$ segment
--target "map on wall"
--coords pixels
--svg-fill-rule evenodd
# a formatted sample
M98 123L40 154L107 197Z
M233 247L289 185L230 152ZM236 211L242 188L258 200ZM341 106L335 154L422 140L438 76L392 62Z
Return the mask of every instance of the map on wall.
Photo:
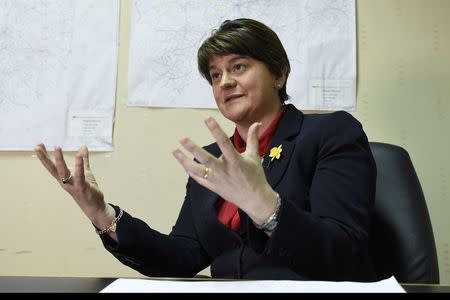
M42 142L50 149L59 145L65 150L76 150L82 145L87 145L92 151L109 151L113 149L112 140L112 130L114 113L118 44L119 0L0 0L0 150L33 150L37 143Z
M271 27L279 36L287 52L291 66L291 72L287 84L287 90L292 102L300 109L331 110L344 109L352 112L355 108L356 96L356 47L355 0L286 0L282 1L264 0L232 0L228 1L210 0L155 0L151 1L134 0L133 4L129 58L129 106L138 106L212 108L216 107L210 85L200 75L197 69L196 54L201 44L224 20L243 17L256 19Z

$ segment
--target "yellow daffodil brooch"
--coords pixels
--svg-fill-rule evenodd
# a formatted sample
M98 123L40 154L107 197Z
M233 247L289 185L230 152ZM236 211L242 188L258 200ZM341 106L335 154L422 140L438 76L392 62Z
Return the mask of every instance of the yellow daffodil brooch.
M278 160L281 156L282 149L282 145L277 146L279 147L273 147L270 151L269 157L271 158L271 162L275 159L277 159Z

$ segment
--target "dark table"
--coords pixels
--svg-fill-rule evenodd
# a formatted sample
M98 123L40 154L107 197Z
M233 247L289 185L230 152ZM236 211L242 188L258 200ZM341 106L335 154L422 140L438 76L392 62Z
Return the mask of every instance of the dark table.
M97 293L116 279L117 278L98 278L76 277L43 277L21 276L0 276L0 293ZM444 285L410 284L402 284L402 287L409 293L450 293L450 285Z
M61 293L97 293L116 279L117 278L102 278L68 277L49 277L15 276L0 276L0 293L26 293L30 292Z

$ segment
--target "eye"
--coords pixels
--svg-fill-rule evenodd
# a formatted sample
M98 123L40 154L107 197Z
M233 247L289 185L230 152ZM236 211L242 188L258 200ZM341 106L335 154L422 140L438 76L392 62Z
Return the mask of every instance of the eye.
M220 80L220 74L218 72L214 72L210 74L211 80L214 81Z
M233 67L233 71L235 72L239 72L237 73L245 71L245 65L238 63L239 64L235 64Z

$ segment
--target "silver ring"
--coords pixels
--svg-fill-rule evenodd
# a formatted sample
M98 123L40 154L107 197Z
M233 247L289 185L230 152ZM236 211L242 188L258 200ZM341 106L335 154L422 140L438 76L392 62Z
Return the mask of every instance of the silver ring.
M71 179L72 178L72 174L68 174L70 175L67 177L65 177L61 178L61 180L63 184L67 184Z
M205 179L207 179L208 178L210 169L207 167L205 167L205 171L203 177Z

